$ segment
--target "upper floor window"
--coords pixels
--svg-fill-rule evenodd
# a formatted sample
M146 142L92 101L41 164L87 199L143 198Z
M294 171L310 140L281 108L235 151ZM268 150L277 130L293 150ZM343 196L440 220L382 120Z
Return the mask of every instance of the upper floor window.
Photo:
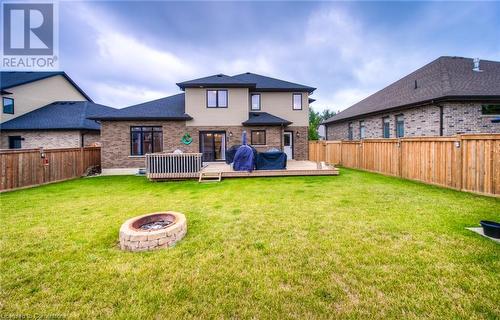
M348 138L349 140L353 140L353 124L354 123L350 122L348 124Z
M227 105L228 99L228 91L226 90L207 90L207 107L210 108L227 108L228 104Z
M161 152L163 144L162 141L162 127L131 127L131 155L136 156L141 156L150 153Z
M390 121L389 117L384 117L383 119L382 117L383 125L383 138L390 138Z
M14 114L14 99L5 97L3 97L3 113L10 114Z
M365 122L366 121L362 120L360 122L360 139L364 139L366 137L366 133L365 130L366 132Z
M483 105L481 111L482 115L500 115L500 105Z
M401 138L399 137L404 137L404 116L402 115L397 115L396 118L396 137Z
M261 110L261 95L259 94L251 94L251 110Z
M252 130L251 133L251 144L254 145L265 145L266 143L266 131L264 130Z
M294 93L293 96L293 110L302 110L302 94L300 93Z

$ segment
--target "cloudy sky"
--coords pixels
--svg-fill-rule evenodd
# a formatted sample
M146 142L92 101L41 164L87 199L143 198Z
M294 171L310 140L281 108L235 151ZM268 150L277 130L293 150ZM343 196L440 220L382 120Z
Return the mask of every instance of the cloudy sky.
M174 83L218 73L231 75L249 71L316 87L314 109L342 110L441 55L473 57L500 61L500 3L488 2L407 2L403 3L385 2L126 2L109 2L61 2L59 7L60 25L60 68L67 72L96 102L115 107L123 107L177 93L179 89Z

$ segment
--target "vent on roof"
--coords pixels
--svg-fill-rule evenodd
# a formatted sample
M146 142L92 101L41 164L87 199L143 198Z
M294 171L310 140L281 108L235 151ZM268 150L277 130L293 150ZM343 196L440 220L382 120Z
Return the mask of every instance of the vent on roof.
M218 74L217 77L223 77L223 75L222 74Z
M473 67L473 71L477 72L481 72L484 70L480 70L480 59L478 58L474 58L473 61L474 66Z

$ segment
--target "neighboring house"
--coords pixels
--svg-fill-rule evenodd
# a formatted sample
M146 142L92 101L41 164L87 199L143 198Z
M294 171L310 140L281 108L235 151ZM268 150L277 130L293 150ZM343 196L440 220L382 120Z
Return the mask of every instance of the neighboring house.
M177 84L183 93L102 114L91 118L101 121L102 167L106 169L128 168L135 169L144 167L144 157L145 153L164 152L172 152L178 149L184 152L202 152L204 161L224 161L227 148L241 143L242 131L247 131L248 142L261 152L274 148L285 151L290 159L306 160L308 156L308 130L309 96L316 89L311 87L250 73L245 73L234 76L229 76L221 74L184 82Z
M106 107L93 104L89 96L73 82L71 78L64 72L0 72L1 84L2 106L0 129L0 148L35 148L42 147L47 148L78 147L95 143L99 140L99 125L94 121L86 120L86 117Z
M324 124L321 124L319 125L317 130L318 134L320 140L325 140L326 138L326 128Z
M411 137L418 136L448 136L465 133L500 133L500 124L496 120L500 115L500 62L454 57L441 57L323 122L326 127L327 140L347 139Z
M58 148L79 147L97 145L100 143L100 125L97 121L88 119L88 117L115 109L86 101L63 101L52 103L20 116L1 124L1 149L34 148L44 147L45 148Z

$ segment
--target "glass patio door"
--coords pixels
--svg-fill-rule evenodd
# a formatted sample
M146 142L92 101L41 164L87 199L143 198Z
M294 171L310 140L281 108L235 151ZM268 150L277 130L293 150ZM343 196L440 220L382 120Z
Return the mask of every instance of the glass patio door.
M208 131L206 132L200 132L200 151L202 154L202 161L206 162L219 161L225 161L226 141L226 135L224 131Z

